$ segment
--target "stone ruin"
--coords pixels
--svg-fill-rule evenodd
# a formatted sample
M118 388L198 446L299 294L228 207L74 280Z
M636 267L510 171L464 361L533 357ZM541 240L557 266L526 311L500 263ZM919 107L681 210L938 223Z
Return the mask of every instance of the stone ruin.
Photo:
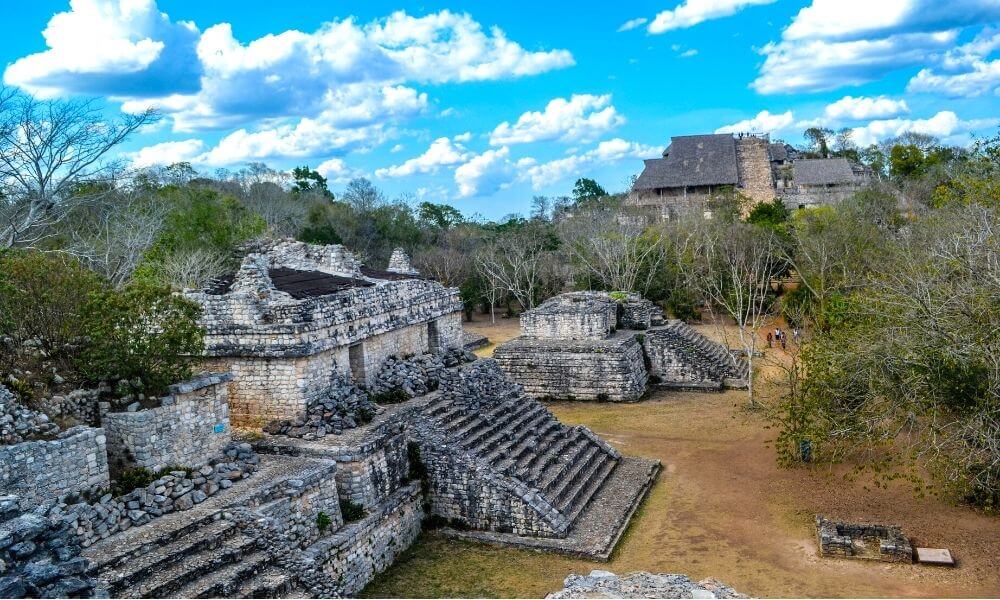
M603 570L594 570L588 575L569 575L564 582L564 589L547 595L545 599L629 598L654 598L677 599L684 598L709 599L748 598L717 580L711 578L696 582L686 576L677 574L653 574L646 572L637 572L622 576Z
M899 563L913 563L913 549L909 540L902 532L901 527L889 525L856 524L832 521L821 515L816 515L817 539L821 556L872 560Z
M92 426L56 433L41 424L35 438L0 447L3 469L0 493L25 493L17 502L64 529L68 544L79 548L97 588L81 587L80 595L107 593L115 597L334 597L355 595L415 540L424 526L436 526L445 536L607 560L660 470L660 462L624 456L585 427L564 425L492 362L463 350L458 291L424 279L396 255L392 270L369 269L341 246L316 246L290 241L262 241L249 247L233 275L186 296L203 305L207 374L172 387L167 397L121 409L98 405ZM110 488L137 467L155 471L154 478L130 490ZM253 444L233 442L230 423L264 428Z
M617 292L573 292L557 296L520 316L522 335L497 347L493 355L505 371L535 397L549 399L631 402L642 398L649 384L667 388L713 390L747 387L748 365L723 346L709 340L679 320L665 320L662 311L651 302L636 295Z

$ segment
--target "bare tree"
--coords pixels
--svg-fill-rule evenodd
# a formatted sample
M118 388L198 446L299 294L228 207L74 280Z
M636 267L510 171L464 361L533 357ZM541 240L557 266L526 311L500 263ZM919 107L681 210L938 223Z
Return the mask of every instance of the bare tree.
M770 231L738 222L726 223L692 220L686 229L690 231L684 243L675 247L684 254L677 259L682 266L687 284L705 298L713 309L719 308L736 322L739 343L749 365L748 394L750 405L756 406L754 382L754 362L758 344L758 331L765 323L770 302L770 281L780 272L783 262L780 256L780 244Z
M163 278L174 287L180 289L196 289L201 288L225 272L227 264L227 256L200 247L192 250L171 253L162 263Z
M547 250L549 239L530 228L524 228L502 233L483 245L476 255L477 268L486 280L496 283L497 287L507 292L525 309L532 309L546 284L546 278L552 271L550 263L552 259L551 252Z
M666 259L666 249L654 232L647 231L645 218L625 212L592 211L575 215L572 219L566 219L559 223L559 235L563 242L562 250L580 266L590 279L595 280L607 289L647 293L660 267Z
M168 211L167 206L133 189L109 195L100 201L74 211L72 219L68 219L65 228L68 232L69 242L64 249L89 267L105 276L114 286L119 287L126 283L138 265L143 255L153 243L163 228Z
M0 91L0 248L34 245L51 234L53 225L62 221L73 207L101 197L113 188L112 179L119 165L106 157L108 153L139 128L154 121L157 117L152 110L125 116L113 123L104 119L96 105L87 101L37 100L29 96L8 91Z

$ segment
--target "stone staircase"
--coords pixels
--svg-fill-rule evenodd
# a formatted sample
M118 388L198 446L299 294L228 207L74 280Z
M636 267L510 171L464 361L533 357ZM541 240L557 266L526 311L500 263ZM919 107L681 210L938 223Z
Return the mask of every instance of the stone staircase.
M500 475L514 479L540 495L570 523L574 521L616 467L619 457L617 452L583 427L571 427L561 424L546 407L522 393L496 400L493 404L472 408L443 396L438 397L424 407L421 416L436 427L449 445L459 448L480 465Z
M683 368L687 373L686 380L717 383L721 387L745 387L749 369L746 361L735 357L725 346L710 340L680 320L670 320L664 326L649 330L645 335L646 352L652 356L662 354L662 350L668 350L683 363Z
M140 598L214 598L219 597L272 598L283 597L295 589L292 575L278 567L268 553L234 521L223 518L221 511L204 515L193 515L189 510L184 519L169 523L159 522L140 538L124 540L110 551L90 555L97 564L101 582L113 597Z

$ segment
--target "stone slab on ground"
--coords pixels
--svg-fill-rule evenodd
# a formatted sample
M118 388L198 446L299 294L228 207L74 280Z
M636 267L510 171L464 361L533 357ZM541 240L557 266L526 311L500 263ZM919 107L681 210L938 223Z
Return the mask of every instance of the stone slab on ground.
M521 536L509 533L486 531L462 531L446 528L440 532L448 538L519 548L548 551L605 562L609 560L614 549L627 527L633 515L648 493L661 470L660 461L636 457L623 457L618 465L578 519L565 538L550 538Z
M924 564L940 566L955 566L955 562L949 550L936 548L925 548L917 547L915 550L917 562Z
M464 350L474 350L488 346L490 342L487 336L481 334L464 331L462 340Z

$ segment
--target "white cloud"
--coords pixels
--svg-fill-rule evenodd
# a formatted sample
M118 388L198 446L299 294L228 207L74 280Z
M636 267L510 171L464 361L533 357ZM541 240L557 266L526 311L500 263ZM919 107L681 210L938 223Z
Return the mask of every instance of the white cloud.
M952 45L957 36L957 30L939 32L900 34L881 39L832 42L821 40L785 41L767 44L760 52L766 57L759 75L750 86L762 94L811 92L830 90L846 86L856 86L876 80L892 70L923 63L929 55L945 50Z
M570 156L535 165L527 165L520 178L530 181L533 188L538 190L568 177L580 177L582 169L614 163L627 158L639 158L657 156L660 152L659 148L644 145L618 138L600 142L597 147L584 153Z
M348 166L343 159L337 158L331 158L321 163L317 166L316 171L333 183L341 184L346 183L352 179L363 176L361 172Z
M72 0L69 11L53 16L45 32L47 50L15 61L5 72L6 81L48 95L98 94L121 101L124 112L138 112L152 105L161 111L177 132L235 128L203 157L214 166L262 158L325 156L378 143L400 122L425 111L430 104L426 93L415 89L415 85L508 79L533 75L574 64L568 50L527 50L496 27L485 27L468 15L445 10L414 18L401 11L364 25L351 18L326 22L312 32L288 30L245 41L236 39L231 24L218 22L201 33L190 23L174 23L158 10L154 0Z
M1000 94L1000 60L987 60L988 56L1000 47L1000 31L992 27L987 27L970 42L947 52L934 67L921 69L916 76L911 79L907 87L907 91L934 93L952 97L973 97L988 94Z
M611 95L574 94L570 99L558 98L551 100L543 111L524 112L512 126L509 122L503 122L495 128L490 137L490 144L495 146L556 140L566 142L589 141L622 124L625 120L611 104Z
M40 97L56 97L70 90L77 94L141 97L161 95L172 92L191 92L196 90L201 69L194 51L199 32L192 22L172 23L167 15L158 11L154 0L71 0L69 11L57 13L51 18L42 34L48 46L47 50L20 58L8 66L4 74L5 83L19 86Z
M433 173L438 171L440 167L454 165L466 161L470 155L461 145L454 144L448 137L442 137L433 141L427 150L421 155L406 161L402 164L376 170L375 175L379 177L402 177L409 176L419 173Z
M971 134L981 129L993 127L1000 123L1000 119L961 120L953 111L941 111L931 117L924 119L898 119L877 120L853 129L853 140L860 146L866 146L884 139L901 135L908 132L922 133L940 138L947 144L964 145L970 140Z
M870 119L882 119L896 116L909 112L909 108L904 100L895 100L883 95L876 97L858 97L846 96L827 106L824 111L824 115L827 120L839 122L852 120L856 121Z
M466 132L461 134L454 136L454 141L458 142L465 143L469 142L472 138L472 132Z
M126 155L134 168L141 168L153 166L165 166L180 162L196 162L204 147L203 141L198 139L186 139L188 140L166 142L155 144Z
M674 9L659 12L648 26L649 33L658 34L677 29L687 28L708 20L730 16L738 12L747 6L771 4L777 0L686 0Z
M679 56L682 58L689 58L697 55L699 50L695 49L689 49L680 53Z
M469 197L479 195L489 195L496 191L508 187L514 180L516 173L516 165L509 160L509 148L504 147L497 149L490 149L472 158L467 162L461 165L455 170L454 177L460 197Z
M646 24L650 19L643 17L631 19L622 24L616 31L621 32L627 31L638 28Z
M574 61L568 50L527 51L517 43L509 40L500 28L492 27L487 34L481 25L467 14L458 14L444 10L422 17L413 17L399 10L382 22L373 23L366 27L367 38L378 46L394 61L402 67L410 80L442 83L490 80L533 75L573 65Z
M737 122L733 124L723 126L715 130L715 133L726 133L743 132L766 133L775 132L783 130L790 126L794 121L793 112L790 110L783 113L773 114L766 110L762 110L755 117Z
M877 80L897 69L936 62L951 48L963 28L991 23L1000 18L1000 4L994 0L954 0L950 2L935 0L883 0L875 3L865 0L814 0L811 4L800 10L783 33L780 41L767 44L760 51L766 58L752 87L763 94L814 92L859 85Z

